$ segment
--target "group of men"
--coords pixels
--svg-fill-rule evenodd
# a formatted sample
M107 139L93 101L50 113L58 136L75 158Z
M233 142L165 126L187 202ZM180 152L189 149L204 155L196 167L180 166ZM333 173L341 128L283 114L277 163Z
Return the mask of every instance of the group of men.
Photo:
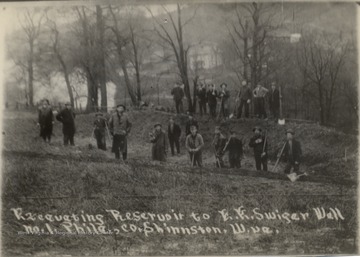
M267 119L267 115L265 105L267 97L268 99L270 112L273 118L277 120L279 118L280 100L280 94L276 86L275 82L271 82L271 89L269 90L261 85L259 83L252 91L250 83L243 81L240 89L236 97L236 103L235 112L237 118L241 118L243 111L246 118L249 118L251 102L253 101L254 107L254 113L255 117ZM229 107L230 92L227 88L227 83L222 83L218 91L214 84L207 84L199 82L197 86L196 91L196 98L198 103L200 116L207 113L207 105L209 110L209 114L214 118L216 117L217 113L216 114L218 100L220 100L220 109L219 116L221 115L226 119L230 116ZM183 105L182 101L184 97L184 92L183 85L176 83L171 92L174 100L176 111L178 113L183 113Z
M97 141L97 145L99 149L106 150L106 133L112 134L112 151L117 159L127 160L127 137L130 132L132 125L126 113L126 106L119 104L108 120L102 113L96 113L95 116L93 134ZM225 167L223 159L224 154L228 151L229 168L240 168L243 154L243 139L239 138L235 130L230 131L230 136L228 137L224 134L220 126L215 126L214 139L211 145L214 152L216 166L221 168ZM167 127L167 135L162 129L162 123L156 123L154 127L154 132L150 133L150 141L152 144L152 160L166 161L167 149L170 141L171 155L180 154L180 145L181 129L172 116ZM202 136L199 132L199 125L190 112L185 127L185 147L189 154L191 166L195 166L202 167L202 150L204 146L204 140ZM292 168L297 172L299 167L302 152L300 144L294 137L295 132L290 129L286 131L287 139L278 158L283 157L287 162L284 173L289 173ZM253 148L256 169L266 171L268 170L267 164L268 160L268 145L267 134L263 135L260 126L253 129L254 135L250 138L249 147ZM63 139L64 145L74 145L75 123L75 115L70 103L66 103L65 108L56 115L56 119L63 124ZM49 100L43 100L42 106L39 110L38 126L40 127L40 136L46 141L50 143L54 121L54 116L49 104ZM226 89L226 85L222 87Z
M240 168L243 155L243 139L238 136L237 131L231 129L229 137L227 137L220 126L215 126L214 138L211 144L211 148L214 153L216 167L222 168L225 167L223 159L224 154L228 152L229 168ZM185 140L185 147L188 152L191 166L195 166L202 167L202 150L204 146L204 140L202 136L199 132L199 126L197 121L193 117L190 113L185 128L186 135ZM291 128L286 131L286 141L277 157L286 161L284 173L289 174L292 169L298 173L302 153L300 143L294 138L295 132ZM261 171L268 171L267 162L268 164L268 140L267 133L263 134L261 127L256 126L253 130L254 135L249 140L249 147L253 148L256 170ZM153 144L152 153L152 159L159 161L166 161L166 156L168 147L166 133L162 129L161 122L154 125L155 132L150 133L150 140ZM174 122L174 118L170 117L167 132L170 143L171 154L175 155L174 146L176 146L177 154L180 154L180 141L181 129L179 125Z

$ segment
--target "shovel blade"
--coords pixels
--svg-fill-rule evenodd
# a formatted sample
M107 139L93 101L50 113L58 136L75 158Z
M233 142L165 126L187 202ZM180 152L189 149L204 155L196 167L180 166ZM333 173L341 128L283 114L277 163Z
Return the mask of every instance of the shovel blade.
M288 174L287 176L291 182L296 182L294 181L298 180L299 176L295 173L290 173L292 174Z

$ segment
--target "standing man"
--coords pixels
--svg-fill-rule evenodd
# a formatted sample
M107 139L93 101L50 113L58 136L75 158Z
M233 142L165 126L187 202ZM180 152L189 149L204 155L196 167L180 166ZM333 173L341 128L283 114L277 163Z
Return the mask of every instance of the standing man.
M201 117L203 114L206 114L207 95L207 93L206 89L205 84L201 84L200 88L198 88L197 94L199 106L200 113Z
M186 131L186 136L190 134L191 133L190 129L192 125L196 126L197 130L199 129L198 124L198 123L194 118L192 113L190 112L188 112L188 121L186 122L185 133Z
M94 135L96 139L98 149L100 149L106 151L106 134L107 122L102 113L100 112L99 112L95 114L95 116L96 118L94 122Z
M272 82L269 97L269 103L270 111L272 115L275 120L278 120L279 116L280 100L279 90L276 87L276 86L275 82Z
M184 92L180 84L178 83L176 83L174 88L172 89L171 94L173 97L175 104L177 114L182 113L183 111L183 105L182 100L184 96Z
M115 157L116 159L120 159L120 151L122 154L123 160L127 160L127 136L130 132L132 124L130 122L126 113L125 112L126 108L123 104L118 104L116 110L111 116L109 122L109 126L110 132L113 137L113 139L112 152L115 153Z
M256 134L250 139L249 146L254 149L254 154L256 166L256 170L259 171L261 170L261 165L263 171L267 171L267 142L265 142L265 137L261 135L261 128L259 127L255 127L252 131Z
M237 134L235 130L232 130L228 145L227 146L224 151L228 151L228 156L229 160L230 168L240 168L241 166L241 159L243 155L243 147L242 140L237 137Z
M154 133L150 133L150 140L153 145L152 146L152 160L161 161L166 161L166 153L167 145L166 136L164 132L162 130L162 126L160 123L156 123L154 127L155 129Z
M168 139L169 139L172 156L174 156L175 152L174 149L174 145L175 145L177 152L177 154L180 154L180 143L179 141L181 133L181 129L179 125L175 123L173 118L172 116L169 120L168 131Z
M202 136L197 132L197 128L195 125L191 125L190 130L191 130L191 134L189 134L186 138L185 145L187 150L188 150L191 163L191 166L195 166L202 167L202 148L204 144L204 142Z
M46 142L50 143L51 141L52 132L53 128L54 120L54 116L48 100L44 99L42 102L42 106L39 110L38 117L38 121L37 126L40 127L40 135L43 139Z
M268 91L266 88L259 84L258 84L256 88L253 91L255 110L255 114L258 118L262 118L262 117L266 119L267 117L265 109L265 97Z
M292 168L293 168L295 173L298 173L301 159L302 153L300 142L294 139L295 131L289 128L286 132L287 141L282 155L283 159L287 164L286 164L284 172L285 174L289 174Z
M70 102L65 103L65 107L61 112L57 114L56 119L62 123L63 125L63 141L65 146L66 146L70 143L73 147L74 145L75 123L75 114L72 109Z
M220 86L220 91L219 96L221 99L221 104L220 111L225 119L228 118L228 114L229 104L230 93L227 89L227 85L226 83L222 83Z
M220 126L216 126L215 129L215 135L213 143L215 150L216 163L216 167L220 168L224 167L223 157L224 153L224 151L223 151L227 141L226 142L226 138L221 132Z
M207 92L207 98L210 114L213 118L216 118L216 113L217 101L218 93L216 89L214 84L210 85L209 86L209 90Z
M248 118L249 118L249 108L251 101L251 91L249 86L245 80L242 82L242 86L240 90L238 98L236 100L237 102L240 101L237 112L237 117L238 119L241 118L243 108L244 106L245 112L245 117Z

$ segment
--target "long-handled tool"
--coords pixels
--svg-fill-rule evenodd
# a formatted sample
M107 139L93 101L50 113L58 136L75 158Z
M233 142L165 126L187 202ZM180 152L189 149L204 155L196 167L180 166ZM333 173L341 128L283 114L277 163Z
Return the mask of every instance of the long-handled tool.
M191 164L193 168L194 166L194 161L195 157L194 159L195 153L196 152L192 152Z
M220 105L220 109L217 117L217 121L219 121L221 113L223 112L223 100L224 96L222 96L221 99Z
M266 152L265 151L265 149L267 141L267 129L265 132L265 138L263 146L262 153Z
M223 152L225 152L226 149L232 137L233 136L230 136L222 151Z
M216 160L216 162L220 169L221 169L221 167L219 159L217 155L216 148L215 147L215 143L216 135L213 140L211 145L213 146L214 153Z
M237 109L240 102L240 99L241 89L240 89L235 99L235 104L233 112L229 115L229 118L232 119L235 115L235 113Z
M287 175L287 176L290 180L291 182L295 182L297 180L301 177L304 176L308 176L308 174L306 173L297 175L294 171L293 173Z
M286 145L286 142L285 142L282 148L278 158L276 162L272 172L275 172L277 166L282 155Z

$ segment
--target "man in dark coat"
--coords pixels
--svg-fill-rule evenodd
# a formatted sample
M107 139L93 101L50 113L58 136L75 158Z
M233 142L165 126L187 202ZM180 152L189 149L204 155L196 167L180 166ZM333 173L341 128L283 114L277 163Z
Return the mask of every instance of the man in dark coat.
M263 171L267 171L267 142L265 143L265 137L261 135L261 128L259 127L255 127L252 131L256 134L250 139L249 146L254 149L254 154L256 166L256 170L259 171L261 170L261 165L263 169ZM264 145L264 143L265 144L265 148Z
M274 119L276 120L280 117L279 116L280 98L279 91L276 87L275 82L273 82L271 86L271 89L269 93L269 101L270 111Z
M187 150L188 150L191 163L191 166L195 166L202 167L202 147L204 146L204 142L202 136L197 132L197 128L194 124L190 127L191 133L186 137L185 144Z
M173 118L172 117L169 119L168 132L168 137L170 145L172 155L174 156L175 152L174 149L174 145L175 145L177 152L177 154L180 154L180 143L179 141L181 133L181 129L179 125L175 123Z
M221 104L220 111L223 116L225 119L228 118L229 114L229 103L230 93L228 89L227 91L227 85L226 83L222 83L220 86L219 98L221 99Z
M49 143L51 142L52 130L53 130L54 118L53 112L50 106L49 105L49 101L45 98L42 102L42 106L39 110L38 117L38 122L37 124L39 128L40 126L40 135L43 139L44 141Z
M65 104L65 108L61 112L57 114L56 119L61 122L62 122L63 126L63 131L64 139L63 137L64 144L65 146L69 144L69 141L72 146L74 146L75 123L75 113L73 112L71 104L69 102Z
M97 145L98 149L100 149L106 151L106 136L107 122L102 113L101 114L100 112L95 114L96 120L95 118L94 125L94 135L97 141Z
M188 122L187 120L185 128L186 136L190 134L191 133L190 128L193 124L194 125L197 127L197 131L199 129L198 124L198 123L194 118L192 113L188 112Z
M302 154L301 146L300 142L294 139L295 131L289 128L286 132L287 140L282 156L283 160L286 161L286 165L284 171L285 174L289 174L292 168L293 168L295 173L298 173Z
M183 112L183 105L182 100L184 96L184 92L180 84L176 83L174 88L172 89L171 94L173 97L175 104L176 110L178 114Z
M220 167L220 168L224 167L223 157L224 153L224 151L223 151L227 142L226 138L221 132L220 126L216 126L215 129L215 134L213 144L215 151L216 163L216 167Z
M269 90L262 86L263 85L258 84L256 88L253 90L254 102L254 110L255 114L258 118L262 118L262 116L265 120L267 117L267 115L265 109L265 97Z
M200 113L201 117L204 114L206 114L207 95L207 93L206 89L205 84L200 84L202 85L198 88L197 93L198 100Z
M216 117L216 113L217 101L218 93L216 89L214 84L212 84L209 88L207 92L207 98L210 114L214 119Z
M237 137L237 135L236 131L231 131L231 135L227 145L225 149L225 151L228 151L228 156L229 160L230 168L240 168L241 166L241 159L243 155L243 147L242 140Z
M242 84L238 97L236 100L237 102L240 101L237 112L237 118L241 118L243 108L244 106L245 112L245 117L248 118L249 118L249 108L251 101L251 91L249 86L246 81L243 81Z
M114 112L110 118L109 123L109 127L111 135L112 133L113 139L112 152L115 153L115 157L116 159L120 159L120 151L122 154L123 160L127 160L127 136L130 132L132 124L131 123L128 118L127 114L125 112L126 108L124 105L120 104L119 105L118 104L115 112Z
M167 145L166 136L164 132L162 131L162 127L160 123L156 123L154 127L155 129L154 133L150 133L150 140L153 145L152 146L152 160L161 161L166 161L166 153Z

